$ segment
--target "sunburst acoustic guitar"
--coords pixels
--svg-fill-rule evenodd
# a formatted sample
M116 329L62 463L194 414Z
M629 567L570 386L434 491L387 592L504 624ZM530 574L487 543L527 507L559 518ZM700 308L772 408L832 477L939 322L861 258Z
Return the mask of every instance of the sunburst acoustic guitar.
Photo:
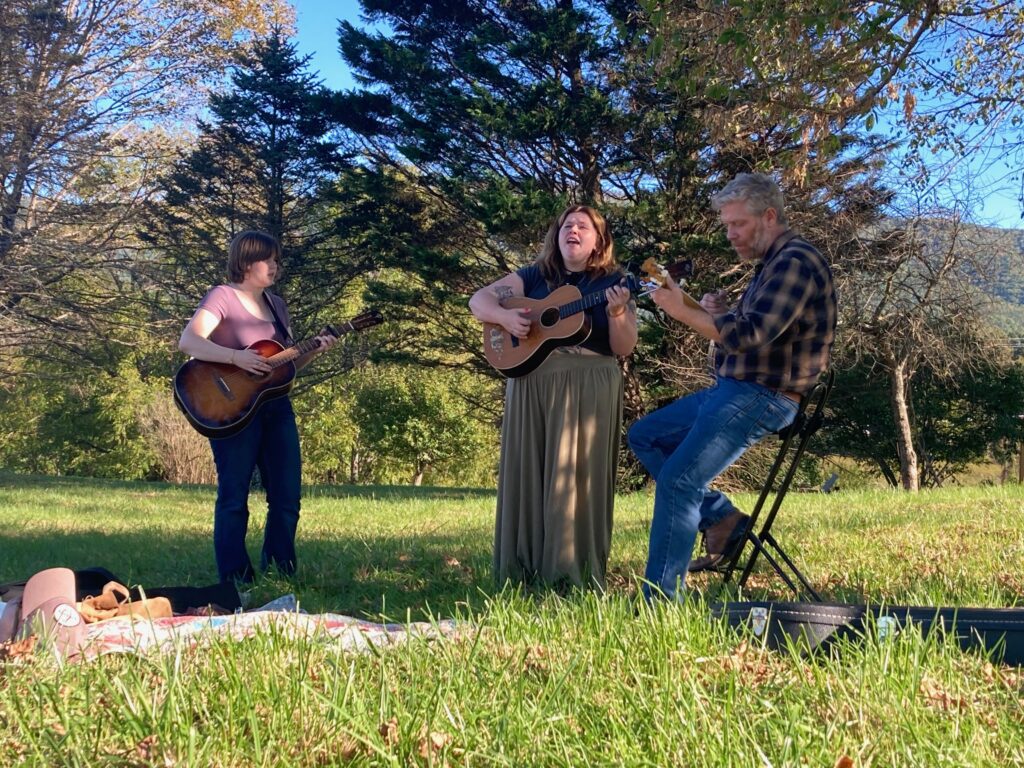
M209 362L191 359L178 368L173 380L173 396L175 402L190 424L202 435L212 438L228 437L242 430L250 421L263 403L287 394L293 386L296 374L294 361L301 356L316 349L321 342L314 337L285 348L276 341L267 339L256 342L248 347L262 355L272 367L269 373L257 375L230 364ZM377 310L369 310L338 326L328 325L325 330L336 337L380 324L383 318Z
M483 323L483 350L488 363L506 377L513 378L524 376L538 367L556 347L577 345L586 340L591 330L590 319L584 311L607 303L604 290L582 294L576 286L562 285L542 300L523 297L511 297L501 302L504 308L530 308L532 321L529 333L524 339L513 336L501 324ZM640 279L633 275L626 275L626 284L634 294L643 295L664 286L670 276L682 285L692 272L692 262L687 259L664 268L652 259L647 259L641 267L644 274ZM698 307L697 301L684 292L684 300Z

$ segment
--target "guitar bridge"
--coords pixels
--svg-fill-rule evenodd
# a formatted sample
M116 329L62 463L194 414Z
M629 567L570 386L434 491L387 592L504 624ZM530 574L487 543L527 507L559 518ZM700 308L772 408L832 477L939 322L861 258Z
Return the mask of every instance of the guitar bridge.
M217 376L215 379L215 383L218 388L224 395L228 401L233 401L235 398L234 394L225 380L222 376Z

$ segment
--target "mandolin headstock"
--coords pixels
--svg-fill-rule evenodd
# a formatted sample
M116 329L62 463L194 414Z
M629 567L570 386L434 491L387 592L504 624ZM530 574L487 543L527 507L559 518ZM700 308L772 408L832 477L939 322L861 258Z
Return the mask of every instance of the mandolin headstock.
M654 290L665 286L670 277L680 285L684 285L687 279L692 276L693 270L692 260L688 259L675 262L666 266L659 264L653 257L649 257L641 264L641 269L644 274L643 281L649 290Z

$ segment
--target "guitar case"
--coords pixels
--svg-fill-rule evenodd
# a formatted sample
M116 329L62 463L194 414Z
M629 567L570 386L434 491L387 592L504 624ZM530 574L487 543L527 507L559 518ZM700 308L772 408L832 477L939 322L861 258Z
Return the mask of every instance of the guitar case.
M872 635L882 640L908 628L918 629L925 636L932 632L939 632L954 638L963 650L980 650L993 661L1017 666L1024 665L1024 608L974 608L926 607L788 602L733 602L713 604L711 610L714 617L763 640L768 648L779 649L794 645L805 653L829 651L841 640L862 640Z

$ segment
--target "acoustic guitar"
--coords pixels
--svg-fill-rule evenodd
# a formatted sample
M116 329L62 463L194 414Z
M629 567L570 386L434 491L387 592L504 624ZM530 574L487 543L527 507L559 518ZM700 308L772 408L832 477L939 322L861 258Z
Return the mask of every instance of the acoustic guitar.
M252 419L263 403L287 394L293 386L296 374L294 360L320 347L320 341L314 337L286 348L272 339L258 341L247 347L263 356L272 367L269 373L256 375L234 365L190 359L179 368L173 379L173 393L174 401L190 424L201 434L210 438L229 437L241 431ZM380 324L383 319L378 310L369 310L339 326L327 325L325 331L336 337Z
M488 363L506 377L515 378L523 376L535 370L557 347L577 345L584 342L591 332L591 321L584 311L607 303L605 291L601 290L583 295L576 286L562 285L544 298L510 297L500 303L505 308L530 308L531 325L528 335L523 339L510 334L501 324L483 323L483 351ZM630 273L625 276L626 284L632 293L642 295L662 287L669 276L683 284L692 272L692 261L680 261L666 268L659 265L651 258L642 265L644 276L639 279ZM684 293L684 299L699 307L697 301Z

